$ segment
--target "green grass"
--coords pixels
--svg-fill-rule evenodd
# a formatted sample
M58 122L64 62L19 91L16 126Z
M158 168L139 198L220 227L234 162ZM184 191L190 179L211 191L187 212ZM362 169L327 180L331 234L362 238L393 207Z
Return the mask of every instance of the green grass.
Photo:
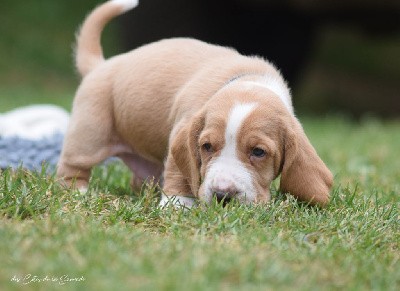
M399 225L400 161L397 154L400 147L400 122L381 122L369 119L357 124L338 117L325 118L302 118L306 132L335 175L335 184L330 205L324 209L309 207L281 194L276 191L277 183L272 186L273 201L266 207L230 204L225 208L217 204L195 208L189 211L157 208L158 194L153 186L148 185L139 193L132 193L129 187L130 173L119 163L104 167L97 167L94 172L89 193L84 195L60 188L54 178L43 173L33 173L22 170L2 172L0 178L0 284L3 290L35 289L94 290L291 290L398 290L400 286L400 230ZM10 280L24 277L28 274L42 278L57 278L66 275L70 278L85 278L84 282L69 282L62 286L52 282L33 282L27 285Z

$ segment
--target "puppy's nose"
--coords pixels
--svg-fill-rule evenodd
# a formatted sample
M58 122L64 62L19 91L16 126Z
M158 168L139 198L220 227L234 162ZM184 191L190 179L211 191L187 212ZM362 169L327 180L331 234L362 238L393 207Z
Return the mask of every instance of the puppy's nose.
M233 198L236 196L237 192L238 192L236 188L226 188L222 189L218 188L213 188L212 190L214 195L219 203L223 201L224 203L224 204L229 202Z
M222 192L213 192L215 197L216 197L218 203L219 203L223 201L225 202L229 202L231 200L232 196L230 193Z
M212 186L211 190L213 194L216 198L218 202L224 201L224 204L230 201L238 193L238 189L235 186L234 182L224 177L218 177L212 182L214 182Z

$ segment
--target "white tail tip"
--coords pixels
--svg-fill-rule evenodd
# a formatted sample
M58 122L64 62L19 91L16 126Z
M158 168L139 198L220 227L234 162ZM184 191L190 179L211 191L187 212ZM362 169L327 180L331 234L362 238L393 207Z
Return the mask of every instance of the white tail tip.
M124 12L128 11L134 8L138 5L139 1L140 0L111 0L110 2L117 5L122 7Z

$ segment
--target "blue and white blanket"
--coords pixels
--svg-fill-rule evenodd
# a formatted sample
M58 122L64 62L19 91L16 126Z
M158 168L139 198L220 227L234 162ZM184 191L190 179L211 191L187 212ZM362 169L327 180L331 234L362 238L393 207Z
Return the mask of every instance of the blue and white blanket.
M8 137L0 137L0 168L3 169L10 167L15 169L21 166L24 168L31 170L36 170L40 171L44 163L48 165L48 170L54 170L59 158L62 146L64 134L57 133L56 134L40 139L33 140L19 137L18 136Z
M62 146L64 136L69 120L69 114L63 109L59 107L51 105L34 105L16 109L0 115L0 169L21 167L31 170L41 170L43 162L49 166L48 170L53 170L58 162Z

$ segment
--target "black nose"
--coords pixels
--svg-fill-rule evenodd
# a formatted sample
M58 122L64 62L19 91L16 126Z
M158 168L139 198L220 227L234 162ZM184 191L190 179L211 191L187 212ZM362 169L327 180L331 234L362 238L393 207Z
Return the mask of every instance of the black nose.
M214 192L214 196L215 196L218 203L220 203L222 202L224 206L232 200L232 196L234 196L230 193L224 192Z

